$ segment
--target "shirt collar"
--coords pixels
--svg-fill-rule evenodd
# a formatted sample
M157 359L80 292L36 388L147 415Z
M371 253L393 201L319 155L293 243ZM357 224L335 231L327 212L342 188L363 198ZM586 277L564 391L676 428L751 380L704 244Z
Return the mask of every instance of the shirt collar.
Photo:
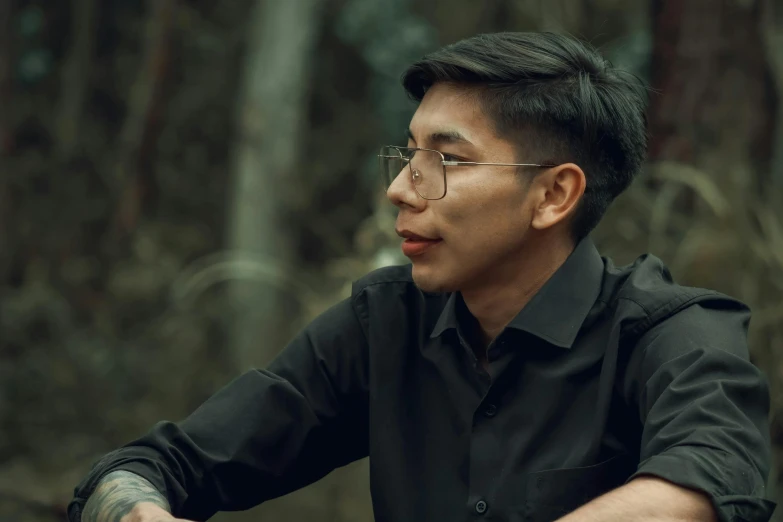
M527 332L562 348L570 348L587 316L599 295L603 277L604 263L592 240L586 237L576 247L566 260L529 302L506 327ZM432 338L439 336L448 329L458 329L457 310L457 293L452 293L439 317L431 334Z

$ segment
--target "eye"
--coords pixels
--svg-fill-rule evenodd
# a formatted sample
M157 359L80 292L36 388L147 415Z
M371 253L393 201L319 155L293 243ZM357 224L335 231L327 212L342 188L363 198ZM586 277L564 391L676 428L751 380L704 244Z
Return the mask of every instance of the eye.
M445 161L460 161L462 160L458 157L449 154L443 153L443 154Z

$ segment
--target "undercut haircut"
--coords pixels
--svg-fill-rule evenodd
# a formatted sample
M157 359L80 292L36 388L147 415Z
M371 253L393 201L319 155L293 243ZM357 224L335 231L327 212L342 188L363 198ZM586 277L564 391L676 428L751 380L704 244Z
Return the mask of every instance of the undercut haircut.
M571 236L577 241L589 234L600 221L613 200L628 187L643 165L647 152L646 87L637 76L616 68L594 48L572 37L548 32L504 32L474 36L452 44L425 56L407 69L402 78L402 84L411 98L420 103L430 86L442 82L461 84L474 89L481 107L494 124L497 135L519 145L518 149L525 162L561 164L571 162L580 166L586 175L586 189L572 220Z

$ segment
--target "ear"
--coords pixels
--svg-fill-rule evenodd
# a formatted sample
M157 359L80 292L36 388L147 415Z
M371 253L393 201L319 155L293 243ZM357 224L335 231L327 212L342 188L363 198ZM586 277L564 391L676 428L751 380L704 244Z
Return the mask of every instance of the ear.
M567 163L552 168L538 176L534 182L537 199L532 218L531 225L534 229L544 230L564 221L575 211L584 193L586 186L585 174L577 164Z

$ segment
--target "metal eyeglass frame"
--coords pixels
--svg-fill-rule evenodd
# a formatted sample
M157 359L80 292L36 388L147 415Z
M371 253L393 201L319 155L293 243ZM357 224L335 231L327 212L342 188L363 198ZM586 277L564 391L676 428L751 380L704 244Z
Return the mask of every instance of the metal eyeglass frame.
M379 160L388 159L401 159L406 161L411 173L411 181L418 196L426 200L437 200L442 199L446 196L447 190L446 166L473 166L477 165L498 166L509 166L528 167L551 168L557 166L553 164L506 163L482 162L456 161L446 161L443 153L435 149L419 148L401 147L390 145L381 147L381 152L385 149L394 149L401 155L398 157L378 154ZM403 151L414 152L418 150L436 152L441 156L443 182L444 188L443 195L436 198L429 198L424 196L417 190L414 178L415 174L411 164L411 157L403 154Z

